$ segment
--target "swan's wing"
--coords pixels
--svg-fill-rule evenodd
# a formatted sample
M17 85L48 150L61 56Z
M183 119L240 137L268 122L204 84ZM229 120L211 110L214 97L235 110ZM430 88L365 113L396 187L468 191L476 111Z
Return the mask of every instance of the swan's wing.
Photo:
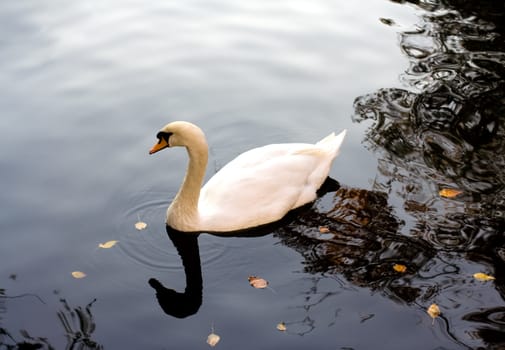
M215 231L219 231L221 226L227 230L256 226L281 219L288 211L314 200L316 196L316 192L327 176L334 156L317 145L305 144L278 144L257 148L242 154L229 163L213 176L202 189L199 202L199 212L204 223L207 217L210 221L204 225L207 227L212 226Z

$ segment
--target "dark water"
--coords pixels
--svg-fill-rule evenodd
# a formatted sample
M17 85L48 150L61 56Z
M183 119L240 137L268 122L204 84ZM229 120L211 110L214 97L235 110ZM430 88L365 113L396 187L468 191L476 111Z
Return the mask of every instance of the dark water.
M505 345L504 259L505 199L505 76L504 5L497 2L419 1L313 2L309 4L294 1L239 3L220 0L209 2L99 2L29 1L4 3L0 9L0 80L1 84L0 193L0 349L207 349L205 341L212 328L221 338L217 349L502 349ZM208 177L241 151L270 142L314 141L335 130L349 129L348 138L331 174L342 186L269 231L235 237L185 236L164 229L164 212L184 176L185 152L171 149L153 157L146 155L160 126L173 119L191 120L207 131L211 156ZM254 274L270 281L266 290L253 289L246 278ZM462 192L454 198L443 198L438 192L449 187ZM442 312L434 321L425 310L435 302ZM477 271L493 275L496 280L483 282L472 277ZM97 244L117 239L118 245L101 250ZM149 225L145 231L137 231L133 224L140 219ZM84 271L87 277L74 280L71 271ZM287 332L275 330L279 322L286 322ZM404 273L393 270L395 263L407 267Z

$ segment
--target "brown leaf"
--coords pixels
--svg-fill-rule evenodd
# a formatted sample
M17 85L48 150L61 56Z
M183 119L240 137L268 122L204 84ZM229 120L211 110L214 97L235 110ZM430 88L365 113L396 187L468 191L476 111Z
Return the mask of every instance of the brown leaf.
M268 281L265 280L265 279L257 277L258 276L249 276L248 279L249 282L252 287L260 289L266 288L268 285Z
M320 226L319 228L319 232L322 233L329 233L330 231L330 229L326 226Z

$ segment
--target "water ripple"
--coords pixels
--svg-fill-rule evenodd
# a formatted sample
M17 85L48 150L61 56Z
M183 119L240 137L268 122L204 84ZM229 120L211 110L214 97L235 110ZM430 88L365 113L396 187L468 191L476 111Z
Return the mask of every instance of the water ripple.
M124 210L117 229L119 233L121 242L119 246L122 252L127 258L132 260L136 263L154 270L178 270L182 269L181 260L173 244L167 236L164 222L167 205L167 201L161 198L161 194L154 192L142 193L135 197L130 206ZM226 255L227 247L216 240L201 240L201 260L203 264L213 264L217 262ZM137 230L133 225L139 220L149 224L145 230Z
M504 287L501 281L505 254L503 249L505 220L504 212L505 176L505 60L503 34L503 11L495 15L496 8L490 5L490 13L480 8L479 15L492 20L499 18L495 23L473 15L476 8L469 4L467 16L449 8L424 15L424 21L417 30L400 33L401 50L410 62L409 68L401 77L406 89L388 88L355 98L355 121L374 120L365 137L365 144L380 157L373 189L384 191L407 224L401 231L403 236L420 239L428 257L416 272L418 276L407 283L403 279L392 281L388 288L391 295L408 302L414 301L424 304L436 303L446 310L444 317L448 320L447 334L468 345L468 334L495 349L503 347L504 311L502 305ZM476 284L471 275L479 270L493 272L497 277L493 285ZM450 198L445 197L440 190L446 188L458 189L462 193ZM462 323L461 319L473 322L472 326ZM408 265L408 270L415 270L415 266Z

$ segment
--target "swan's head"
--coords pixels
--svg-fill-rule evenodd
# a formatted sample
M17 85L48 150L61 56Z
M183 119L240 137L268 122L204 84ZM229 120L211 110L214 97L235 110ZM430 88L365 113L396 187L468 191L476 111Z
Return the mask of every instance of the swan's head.
M158 142L153 146L149 152L149 154L155 153L165 148L179 146L187 147L191 145L197 144L202 142L206 144L204 132L201 129L192 123L181 121L176 121L166 125L157 133Z

